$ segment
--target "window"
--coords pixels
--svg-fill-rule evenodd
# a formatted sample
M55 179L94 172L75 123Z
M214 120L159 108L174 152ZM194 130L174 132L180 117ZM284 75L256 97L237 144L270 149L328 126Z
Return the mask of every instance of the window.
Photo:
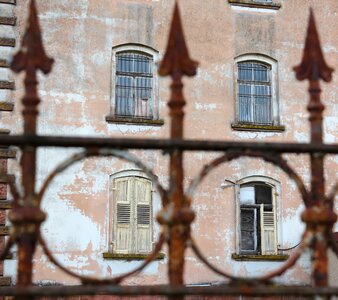
M139 117L149 119L153 118L152 92L153 74L153 61L152 57L144 54L128 52L117 53L116 62L117 60L116 69L115 96L115 115L119 117Z
M238 234L239 254L256 255L262 255L277 254L277 238L276 215L276 206L275 202L276 190L275 186L270 183L259 181L249 181L239 185L239 198L238 204L239 220L238 224L239 230Z
M162 125L163 121L159 120L158 107L158 79L154 61L158 59L158 52L150 47L144 46L137 44L127 44L119 46L113 48L112 61L112 79L111 102L111 108L110 115L106 117L107 122L124 123L141 123L153 125Z
M143 254L151 252L153 239L152 234L152 185L150 180L146 178L137 176L127 176L123 177L114 178L112 182L112 196L113 200L112 211L113 222L112 231L112 247L111 251L115 253L124 254Z
M284 130L284 126L279 126L279 110L277 98L277 67L275 61L262 55L244 55L235 59L235 69L236 87L235 91L236 97L236 122L231 126L235 129L249 129L247 130L259 129Z
M271 68L267 65L262 64L258 62L248 62L241 62L237 64L238 70L237 86L238 90L237 92L238 98L238 122L240 123L263 124L272 125L271 106L271 78L270 74Z

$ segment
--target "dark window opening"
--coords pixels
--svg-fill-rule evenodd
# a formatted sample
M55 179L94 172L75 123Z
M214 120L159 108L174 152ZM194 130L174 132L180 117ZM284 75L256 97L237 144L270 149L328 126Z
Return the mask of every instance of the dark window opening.
M257 182L241 185L240 190L240 254L259 254L276 253L276 238L275 215L273 204L273 191L272 187L266 184Z

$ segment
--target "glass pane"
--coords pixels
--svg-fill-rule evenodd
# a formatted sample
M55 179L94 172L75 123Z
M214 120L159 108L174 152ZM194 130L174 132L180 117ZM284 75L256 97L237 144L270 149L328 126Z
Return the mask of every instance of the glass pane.
M135 116L150 118L153 116L152 109L152 100L151 102L152 94L152 78L144 77L137 77L136 79L135 96Z
M255 85L254 88L254 94L257 95L270 95L270 86L266 85Z
M241 214L240 218L241 220L240 224L241 232L241 241L240 250L243 251L256 251L257 247L257 236L255 222L256 224L255 211L254 209L241 209L240 214Z
M135 72L138 73L148 74L152 74L152 67L151 69L152 63L151 65L152 60L148 57L144 55L136 54L135 55Z
M238 87L238 92L240 96L250 96L251 94L251 85L247 84L246 85L244 84L239 84Z
M134 54L129 53L127 54L121 54L117 55L117 72L134 72Z
M252 69L252 63L238 63L238 79L241 80L247 81L251 81L253 80Z
M251 98L247 97L239 97L239 112L238 114L239 122L251 122L253 121L252 118L253 113L252 104Z
M267 82L269 81L268 72L268 68L266 66L259 64L253 64L253 67L254 81Z
M133 78L131 77L121 76L117 76L116 82L115 95L115 111L116 115L128 116L132 116L133 114Z
M240 204L243 205L250 205L255 204L255 190L254 186L248 186L246 187L241 187L240 190Z
M261 124L271 124L271 110L270 97L255 97L254 116L255 122Z
M272 204L272 189L270 186L264 185L255 185L255 190L256 204Z
M252 120L252 110L251 89L251 85L249 85L239 84L238 87L239 101L238 105L239 109L238 117L240 122L251 122Z
M152 86L152 80L151 78L143 77L137 77L136 80L136 97L140 98L143 100L147 100L151 98Z

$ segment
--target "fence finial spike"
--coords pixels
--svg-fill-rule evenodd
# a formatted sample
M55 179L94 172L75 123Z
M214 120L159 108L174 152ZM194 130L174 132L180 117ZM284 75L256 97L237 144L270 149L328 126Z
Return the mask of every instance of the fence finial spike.
M189 76L195 76L198 63L190 58L186 44L183 31L179 9L177 1L175 1L175 6L173 15L167 48L159 69L159 74L162 76L172 75L177 72Z
M310 12L309 23L307 33L303 55L302 61L300 65L293 68L296 73L296 78L301 81L305 79L314 80L319 80L320 78L327 82L331 81L333 69L326 64L322 51L320 42L316 26L314 15L312 8L311 7Z
M48 74L52 68L53 60L46 55L42 42L41 34L35 0L31 0L30 4L29 13L28 24L21 44L21 48L18 53L14 56L12 61L11 68L14 72L18 73L24 70L35 70L40 69L43 73Z

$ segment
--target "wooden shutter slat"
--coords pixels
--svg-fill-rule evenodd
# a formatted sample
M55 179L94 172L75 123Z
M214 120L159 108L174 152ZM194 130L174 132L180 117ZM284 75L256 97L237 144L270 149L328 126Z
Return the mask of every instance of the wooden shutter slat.
M148 205L137 205L137 224L140 225L150 225L150 206Z
M117 223L120 224L129 224L130 222L130 212L131 214L130 208L130 204L124 204L118 203L117 206Z
M137 178L135 182L135 192L137 204L137 212L136 237L137 249L138 253L146 253L151 251L152 247L151 209L151 182L148 180L140 178Z
M114 238L114 251L117 253L130 253L131 249L132 241L132 216L130 188L130 181L126 178L120 178L115 180L115 188L114 192L115 204L114 209L115 207L114 217L115 215Z
M261 211L261 228L262 250L262 254L277 254L276 236L276 232L275 215L274 211L264 211L263 206L262 204Z

